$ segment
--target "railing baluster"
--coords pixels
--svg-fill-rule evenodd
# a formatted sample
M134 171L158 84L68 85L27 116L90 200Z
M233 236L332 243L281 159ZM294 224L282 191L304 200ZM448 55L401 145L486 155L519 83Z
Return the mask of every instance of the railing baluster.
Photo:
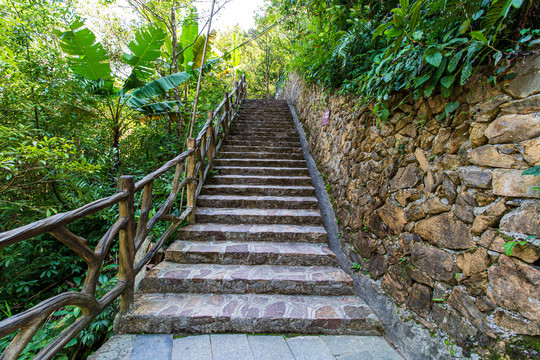
M187 186L187 202L185 206L195 208L196 179L195 172L196 162L196 158L195 151L189 155L187 159L186 176L194 179ZM189 138L187 142L188 149L195 149L196 143L196 138ZM187 219L190 224L195 224L195 213L193 210L187 218Z
M126 288L121 298L120 309L120 314L126 314L133 302L134 296L134 283L135 279L134 268L135 247L134 240L135 230L134 207L134 176L120 176L120 190L126 193L127 197L119 203L119 217L128 219L124 229L120 230L119 235L119 281L124 281L126 284Z

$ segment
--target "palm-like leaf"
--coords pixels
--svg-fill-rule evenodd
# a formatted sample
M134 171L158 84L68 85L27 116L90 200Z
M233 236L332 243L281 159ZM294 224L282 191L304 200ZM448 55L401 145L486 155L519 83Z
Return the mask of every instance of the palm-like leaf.
M151 26L145 29L141 29L135 34L135 38L129 45L132 54L124 53L123 58L127 64L132 65L133 67L131 74L126 83L124 89L127 90L143 85L142 81L147 79L154 74L154 60L158 58L161 54L160 50L165 40L166 34L160 27Z
M183 52L183 66L185 71L191 68L191 64L194 58L191 45L196 41L198 34L198 24L197 20L196 20L198 16L196 7L191 7L190 13L184 21L182 28L182 33L180 38L180 42L183 46L187 47Z
M192 48L193 56L192 68L198 69L201 65L206 37L206 36L202 35L196 41ZM207 49L207 54L210 52L211 46L217 34L215 30L210 33Z
M142 100L162 95L167 91L172 89L179 85L188 79L191 75L185 72L178 73L163 77L147 84L143 87L134 91L131 97Z
M176 113L182 104L182 101L162 101L164 102L159 102L144 104L134 109L148 115L158 115L172 113Z
M96 41L95 35L85 27L82 21L76 20L70 26L70 30L62 33L61 32L59 37L61 49L65 52L69 60L70 68L76 73L90 80L109 79L111 75L111 69L108 55L100 43Z

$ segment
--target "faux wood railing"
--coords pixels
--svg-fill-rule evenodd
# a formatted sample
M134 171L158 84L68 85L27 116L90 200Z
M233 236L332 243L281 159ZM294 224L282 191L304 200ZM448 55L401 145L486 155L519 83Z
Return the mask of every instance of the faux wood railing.
M214 111L209 112L207 121L197 137L188 139L188 149L153 172L136 182L133 176L121 176L119 183L120 193L95 201L72 211L61 213L10 231L0 233L0 249L48 232L80 256L89 266L82 290L63 293L46 300L28 310L10 317L0 322L0 338L21 329L1 355L0 360L16 359L24 349L38 330L55 311L66 306L76 306L80 308L83 315L44 348L36 355L35 359L50 359L61 350L98 315L120 296L120 313L125 314L133 303L135 286L135 277L145 266L173 233L186 219L192 224L195 220L195 208L196 200L211 169L217 152L226 138L230 124L238 116L238 108L246 96L246 85L244 75L239 82L235 82L233 91L229 94L225 92L223 100ZM66 226L73 222L112 206L119 205L118 218L103 236L93 251L88 246L86 240L70 232ZM118 265L118 281L115 287L98 300L96 296L96 289L101 267L109 249L117 237L119 242ZM164 203L157 209L154 215L149 217L153 201L152 193L154 181L175 167L171 191ZM169 227L151 248L143 256L141 260L135 263L135 255L149 234L160 220L171 221ZM135 217L135 199L134 194L143 192L138 222ZM172 214L171 210L180 191L182 194L178 211L179 215ZM186 204L182 203L186 191Z

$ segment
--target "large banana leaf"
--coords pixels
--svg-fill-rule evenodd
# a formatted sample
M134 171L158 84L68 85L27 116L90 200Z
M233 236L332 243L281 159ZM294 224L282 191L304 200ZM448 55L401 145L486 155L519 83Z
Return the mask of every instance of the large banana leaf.
M147 28L138 30L135 35L135 39L129 43L129 47L132 53L133 54L124 53L123 58L127 64L132 65L133 67L131 74L126 83L124 89L127 90L143 85L142 81L147 79L154 74L154 60L158 58L161 54L160 50L165 40L166 34L160 27L151 26Z
M190 14L184 20L182 28L182 33L180 38L180 42L183 46L187 47L183 52L183 63L184 71L188 71L191 67L191 62L193 62L194 55L192 49L191 44L193 44L197 38L198 34L198 24L197 20L198 16L196 7L192 6L190 9Z
M192 68L195 69L200 69L204 50L204 44L207 36L202 35L196 41L192 48L193 53L193 57ZM211 50L211 46L216 37L217 33L214 29L210 34L207 47L207 56Z
M180 72L158 79L147 84L143 87L134 91L132 94L132 98L143 100L162 95L166 93L166 91L170 90L176 87L187 80L191 75L185 72Z
M109 58L106 52L100 43L96 41L95 35L85 27L83 22L79 20L75 20L70 26L70 30L59 34L60 46L69 60L70 68L76 73L90 80L110 79L111 73Z
M147 115L158 115L163 114L174 113L178 112L180 107L181 107L182 103L181 101L165 101L161 102L157 102L146 104L142 104L144 105L134 108L134 109Z

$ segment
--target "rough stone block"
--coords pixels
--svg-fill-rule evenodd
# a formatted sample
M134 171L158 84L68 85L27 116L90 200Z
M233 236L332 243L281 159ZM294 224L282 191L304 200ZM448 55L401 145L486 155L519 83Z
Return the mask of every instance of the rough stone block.
M492 171L473 167L466 168L460 168L459 170L462 184L469 187L488 189L491 188L492 175Z
M496 195L511 197L540 198L540 191L531 189L534 187L540 187L540 177L535 177L532 175L522 175L522 170L511 170L495 169L493 172L493 193Z
M523 98L540 92L540 53L532 56L526 57L519 61L514 70L518 75L510 82L505 86L505 90L514 97L519 98Z
M452 212L432 217L418 222L415 227L415 232L417 233L424 239L432 244L442 247L452 249L468 249L474 244L471 233L466 224L456 219Z
M484 134L489 140L489 144L497 144L516 143L540 136L540 112L522 115L513 114L507 115L503 115L494 120L485 130Z

